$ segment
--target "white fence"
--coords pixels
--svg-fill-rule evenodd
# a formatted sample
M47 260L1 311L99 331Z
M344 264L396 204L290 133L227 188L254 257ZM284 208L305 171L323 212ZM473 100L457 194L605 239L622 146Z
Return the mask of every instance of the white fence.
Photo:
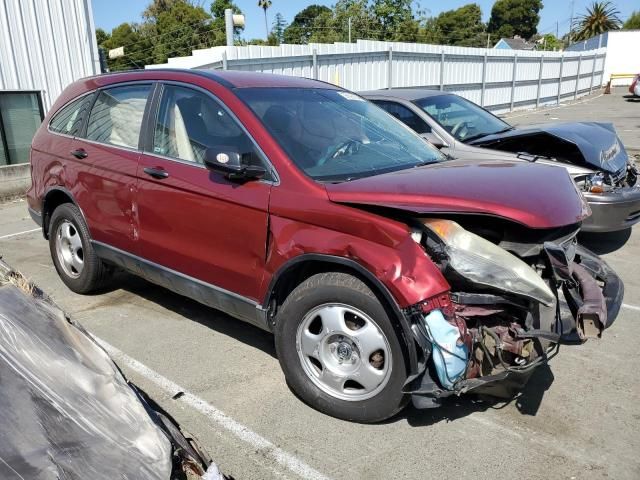
M606 48L607 55L604 67L604 72L603 83L607 83L613 74L612 85L617 86L626 85L630 85L634 76L640 72L640 56L638 53L638 45L640 45L640 30L617 30L607 32L587 40L575 43L569 46L567 50L578 52L584 52L598 48ZM615 75L623 75L625 76L616 78Z
M194 51L192 56L170 59L165 65L150 65L145 68L175 67L255 71L312 78L330 82L355 91L401 87L425 87L454 92L496 112L501 112L559 102L565 99L573 99L586 94L601 85L606 49L577 52L547 52L517 51L360 40L354 43L295 45L282 45L278 47L249 46L245 47L218 47Z

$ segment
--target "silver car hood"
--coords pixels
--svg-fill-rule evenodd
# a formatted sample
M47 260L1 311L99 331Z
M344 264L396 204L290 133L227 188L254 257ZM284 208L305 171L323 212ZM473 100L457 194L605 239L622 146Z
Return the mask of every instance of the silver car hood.
M469 145L513 152L524 152L536 155L542 155L554 157L553 150L549 151L550 143L544 141L544 136L551 136L560 148L565 141L567 148L577 147L580 158L573 161L561 158L560 160L613 173L620 171L626 167L628 160L628 155L612 124L595 122L573 122L571 123L557 123L522 126L502 133L485 136L470 142Z

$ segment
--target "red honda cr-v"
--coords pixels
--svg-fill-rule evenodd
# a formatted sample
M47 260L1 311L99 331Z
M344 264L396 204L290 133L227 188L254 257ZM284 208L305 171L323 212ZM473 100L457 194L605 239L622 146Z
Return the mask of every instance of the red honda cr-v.
M366 422L379 421L396 413L411 398L417 407L437 406L443 397L470 391L509 396L525 382L534 368L547 360L559 343L581 343L587 336L597 336L614 321L622 300L623 284L605 263L576 244L576 235L588 209L565 170L520 162L466 162L447 159L387 113L351 92L317 81L253 73L156 70L98 76L75 82L61 95L34 138L31 155L33 184L28 193L29 211L43 228L57 272L70 289L81 294L97 289L117 267L275 333L277 353L290 386L310 405L335 417Z

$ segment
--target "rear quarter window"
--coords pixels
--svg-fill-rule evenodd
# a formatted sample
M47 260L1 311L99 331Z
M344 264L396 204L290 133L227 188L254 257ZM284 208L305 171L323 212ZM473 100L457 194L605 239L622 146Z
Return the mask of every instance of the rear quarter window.
M88 114L94 98L96 94L90 93L73 101L64 107L55 114L49 124L49 130L56 133L74 136L78 135L84 120Z
M152 87L147 83L146 85L130 85L105 89L101 91L92 109L87 126L86 138L93 141L132 148L138 148L139 138L146 102Z

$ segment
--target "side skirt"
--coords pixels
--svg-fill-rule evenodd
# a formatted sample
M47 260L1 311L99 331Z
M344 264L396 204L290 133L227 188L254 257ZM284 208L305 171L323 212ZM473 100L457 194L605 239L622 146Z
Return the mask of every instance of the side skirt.
M268 326L267 313L257 302L176 271L100 242L92 240L92 244L98 256L104 260L176 293L185 296L205 305L221 311L235 318L249 323L267 331L271 331Z

